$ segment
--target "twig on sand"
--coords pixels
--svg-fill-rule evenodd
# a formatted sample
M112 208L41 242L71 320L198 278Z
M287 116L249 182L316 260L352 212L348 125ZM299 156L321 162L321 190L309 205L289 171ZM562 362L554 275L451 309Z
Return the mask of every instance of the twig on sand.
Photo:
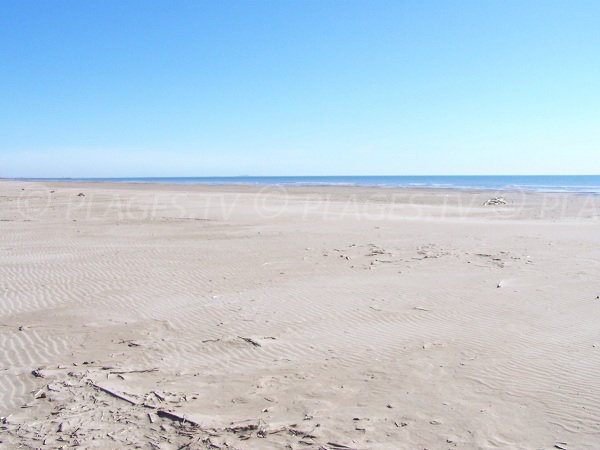
M195 426L199 426L200 425L196 422L185 417L185 416L172 412L164 410L157 410L156 414L160 417L162 418L166 418L176 422L184 423L188 423Z
M93 383L90 384L95 388L112 396L127 402L133 405L137 405L138 403L133 399L122 393L115 391L109 389Z
M233 426L225 428L225 431L233 433L237 433L251 431L257 430L260 426L257 424L252 423L252 424Z
M254 340L250 338L239 336L237 337L251 344L256 347L261 347L261 344Z
M153 368L149 369L129 370L125 370L111 371L110 374L118 374L137 373L145 373L158 371L158 368Z
M310 432L305 431L290 427L286 427L289 434L296 436L300 436L303 438L311 439L315 439L316 437L317 436L311 434L312 431Z
M159 400L164 401L166 400L166 396L160 392L156 391L152 391L152 392Z
M334 449L350 449L352 448L341 444L340 444L332 442L327 442L327 445L331 446Z

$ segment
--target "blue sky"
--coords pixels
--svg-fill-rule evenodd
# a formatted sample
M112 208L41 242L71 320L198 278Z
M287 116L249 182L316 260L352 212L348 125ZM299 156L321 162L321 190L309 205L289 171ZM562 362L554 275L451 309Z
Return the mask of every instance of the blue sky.
M0 6L0 176L52 177L274 175L417 174L600 174L600 1L366 1L262 1L61 1L4 0Z

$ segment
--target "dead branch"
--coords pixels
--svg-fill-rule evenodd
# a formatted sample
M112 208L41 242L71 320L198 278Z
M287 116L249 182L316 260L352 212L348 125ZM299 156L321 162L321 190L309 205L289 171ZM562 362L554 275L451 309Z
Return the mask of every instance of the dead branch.
M112 396L116 398L127 402L133 405L137 405L137 402L133 399L123 394L98 385L94 383L90 384L95 388Z
M166 418L176 422L183 423L188 423L195 426L199 426L200 425L196 422L192 420L186 418L185 416L175 413L164 410L157 410L156 414L160 417L162 418Z
M250 338L239 336L237 337L251 344L256 347L261 347L261 344L254 340Z
M158 371L158 368L151 368L153 369L149 369L129 370L125 370L111 371L110 374L118 374L137 373L145 373Z

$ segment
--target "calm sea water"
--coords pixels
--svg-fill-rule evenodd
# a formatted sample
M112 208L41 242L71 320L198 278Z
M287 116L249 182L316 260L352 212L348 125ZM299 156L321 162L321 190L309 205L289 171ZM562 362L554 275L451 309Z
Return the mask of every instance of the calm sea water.
M479 189L492 190L523 190L545 192L569 192L592 193L600 194L600 175L570 176L556 176L551 176L280 176L254 177L250 176L228 177L181 177L103 178L35 179L42 181L97 181L139 183L198 184L227 184L260 185L344 185L390 187L416 187L439 188Z

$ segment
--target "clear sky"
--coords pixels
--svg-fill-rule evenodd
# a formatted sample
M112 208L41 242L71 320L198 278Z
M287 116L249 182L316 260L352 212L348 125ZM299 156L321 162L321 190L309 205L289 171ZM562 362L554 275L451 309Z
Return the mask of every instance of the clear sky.
M248 0L230 1L73 0L1 0L0 12L0 176L74 177L143 176L437 174L600 174L600 1L503 0L409 1Z

